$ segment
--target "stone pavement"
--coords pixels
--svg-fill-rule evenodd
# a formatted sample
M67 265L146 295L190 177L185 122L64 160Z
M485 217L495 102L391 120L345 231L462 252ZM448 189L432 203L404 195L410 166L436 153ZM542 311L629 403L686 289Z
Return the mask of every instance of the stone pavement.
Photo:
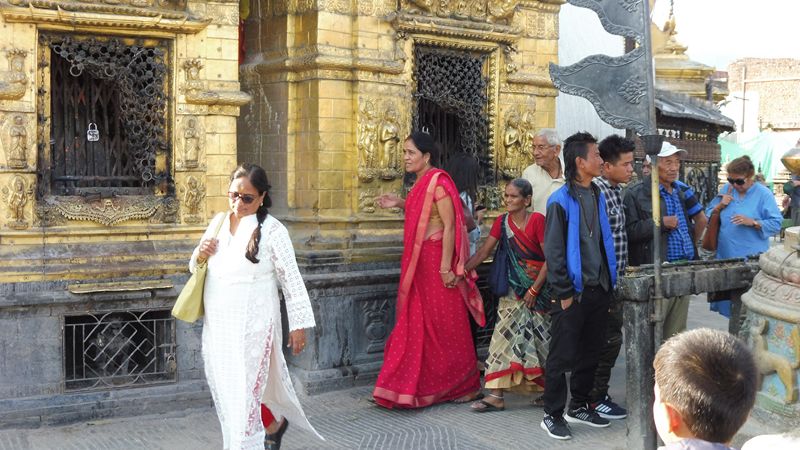
M283 449L512 449L521 448L624 449L626 442L625 421L613 421L610 427L603 429L572 425L574 438L570 441L558 441L548 438L539 426L544 411L527 404L529 398L511 394L507 395L507 411L479 414L471 412L468 405L444 404L416 411L386 410L367 401L372 388L365 386L301 399L310 420L327 440L323 443L307 432L291 427L284 438ZM176 450L221 449L221 435L214 411L210 408L189 410L166 415L119 418L55 427L0 431L0 450L54 449L99 450L155 449ZM727 323L722 317L708 311L704 296L695 296L690 309L690 329L702 326L726 329ZM612 375L611 396L620 403L625 404L624 350ZM749 438L759 434L780 432L752 418L733 442L739 446Z

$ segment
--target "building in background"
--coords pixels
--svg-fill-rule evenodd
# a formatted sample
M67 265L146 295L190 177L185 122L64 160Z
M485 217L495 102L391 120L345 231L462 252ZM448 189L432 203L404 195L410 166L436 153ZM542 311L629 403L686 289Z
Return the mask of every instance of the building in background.
M124 414L152 413L211 403L200 357L200 324L177 323L169 314L177 293L186 280L189 257L213 212L225 210L229 174L237 162L236 118L250 97L238 89L238 3L225 1L119 0L12 1L0 3L0 154L0 406L0 426L27 426Z

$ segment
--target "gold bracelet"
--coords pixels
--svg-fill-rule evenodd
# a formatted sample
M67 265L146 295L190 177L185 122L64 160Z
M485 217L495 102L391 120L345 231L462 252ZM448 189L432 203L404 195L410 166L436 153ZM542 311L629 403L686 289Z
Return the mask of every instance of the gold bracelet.
M452 269L442 270L440 269L439 273L442 274L446 274L450 272L451 270Z

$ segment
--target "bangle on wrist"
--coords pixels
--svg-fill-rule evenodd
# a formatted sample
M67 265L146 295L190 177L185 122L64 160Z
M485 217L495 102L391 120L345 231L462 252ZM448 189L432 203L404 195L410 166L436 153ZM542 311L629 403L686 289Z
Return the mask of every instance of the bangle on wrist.
M440 269L439 273L442 274L446 274L450 272L452 270L448 269L445 269L447 270Z

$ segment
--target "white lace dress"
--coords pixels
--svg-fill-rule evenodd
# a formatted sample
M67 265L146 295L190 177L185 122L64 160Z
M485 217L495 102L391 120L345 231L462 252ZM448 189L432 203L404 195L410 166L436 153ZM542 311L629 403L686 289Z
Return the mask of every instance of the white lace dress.
M257 265L245 259L246 248L257 222L255 214L242 218L234 236L230 234L229 214L217 214L202 238L212 237L219 221L224 220L217 237L219 241L217 253L209 259L204 295L205 312L202 339L202 351L206 375L221 426L225 449L263 449L264 430L260 417L260 402L265 403L277 417L286 417L291 424L316 432L307 420L291 383L282 350L282 335L278 288L280 282L285 298L290 330L313 327L315 323L308 294L298 269L292 244L287 229L276 219L269 215L263 223ZM199 247L194 250L189 269L194 273Z

